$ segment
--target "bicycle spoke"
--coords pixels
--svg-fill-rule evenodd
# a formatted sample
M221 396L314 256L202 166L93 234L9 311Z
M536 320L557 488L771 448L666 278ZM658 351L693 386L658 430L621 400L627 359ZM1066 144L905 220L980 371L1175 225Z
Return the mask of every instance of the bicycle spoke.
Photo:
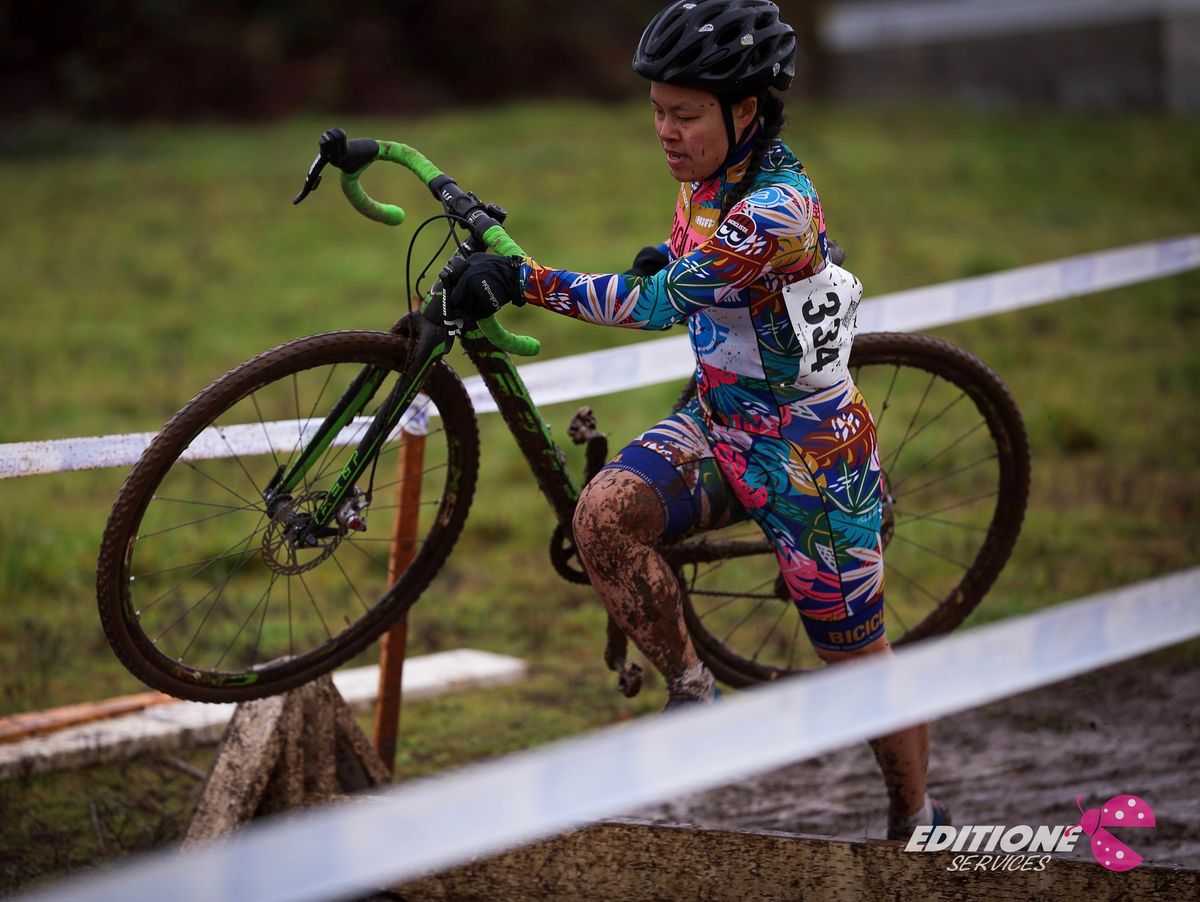
M268 612L270 605L270 592L277 581L277 577L272 579L268 588L267 600L263 607L263 611L259 621L259 627L251 653L250 658L250 666L256 665L258 661L258 657Z
M793 634L791 642L789 646L789 653L787 665L787 671L795 670L795 655L798 644L798 637L803 621L797 610L796 624L793 630Z
M339 571L352 592L353 592L364 612L368 612L371 608L364 600L354 582L346 572L339 558L334 556L331 559Z
M905 495L912 496L930 487L944 482L949 479L967 472L996 460L998 456L994 453L988 456L963 465L945 474L907 491Z
M293 458L305 446L305 436L309 426L316 417L316 412L321 403L339 365L330 366L323 383L307 414L301 414L299 391L299 374L293 374L291 380L295 405L295 411L298 428L297 440L292 453ZM303 482L305 491L310 493L312 482L307 471L303 475Z
M908 479L926 469L986 425L984 421L980 420L974 426L944 447L941 451L925 460L922 464L909 471L902 478L896 478L893 473L892 489L898 490ZM994 459L996 455L992 455L987 459Z
M265 441L270 451L274 465L277 469L280 464L266 426L267 421L260 408L258 402L257 393L251 393L250 399L255 409L256 415Z
M947 413L967 397L965 393L961 392L949 402L938 412L925 421L914 431L907 433L901 445L906 446L934 425L943 419ZM922 399L922 407L926 399ZM916 415L914 415L914 422L915 424ZM921 408L917 408L919 413Z
M327 639L333 639L333 634L329 629L328 625L312 592L302 574L298 574L297 577L303 587L312 607L321 623Z
M237 498L241 501L248 507L253 509L264 510L262 500L252 501L245 497L206 472L204 469L189 461L180 461L184 464L193 472L218 486L227 493Z
M370 420L365 419L356 423L348 424L335 439L338 444L331 445L322 458L319 467L315 473L310 472L308 480L309 484L316 484L327 478L332 474L340 471L344 468L343 456L348 457L352 449L357 447L363 434L369 428ZM347 441L341 441L342 434L349 428L356 429Z
M890 576L896 576L934 602L939 604L943 600L935 595L914 579L893 566L887 566L887 574Z
M449 467L447 463L440 463L426 468L413 475L416 480L423 480L431 475L445 470ZM399 485L410 478L406 476L395 479L390 482L385 483L376 487L375 490L381 492Z
M771 628L764 637L756 649L751 661L757 662L763 650L786 614L788 609L786 605L784 605Z
M260 606L264 608L264 616L270 593L279 574L273 574L262 596L242 622L237 631L211 669L219 670L225 658L235 645L247 625L254 617ZM251 665L255 660L252 656Z
M386 572L388 565L386 560L381 561L364 548L360 547L360 543L367 542L385 543L390 547L392 543L391 539L385 538L373 539L368 538L362 539L348 540L350 546L360 553L364 557L381 569Z
M137 541L162 535L190 526L215 520L241 512L247 512L254 509L245 507L240 508L228 507L227 509L219 513L184 522L148 533L141 533L136 537Z
M969 506L981 500L995 499L998 495L998 490L994 490L962 499L935 509L918 513L910 513L898 506L895 510L895 514L898 520L902 518L909 522Z
M257 485L244 463L241 455L228 440L225 434L224 428L215 425L215 431L230 453L226 458L234 460L245 476L251 487L260 493L264 487ZM263 425L265 432L265 424L261 424Z
M156 494L152 496L152 501L159 502L175 503L185 505L211 507L233 512L256 510L260 509L257 503L237 506L206 501L184 499L165 496Z
M884 468L889 471L894 468L895 462L906 446L915 425L922 411L937 378L935 374L930 374L922 396L908 423L904 434L897 443L894 449L883 461Z
M180 582L171 587L168 592L172 591L196 576L209 566L216 562L236 555L234 549L244 541L250 541L265 529L265 525L257 529L244 539L239 539L235 545L211 557L150 571L143 572L129 577L131 583L138 579L143 580L195 566L197 570L186 577Z
M732 592L702 591L698 590L689 593L694 596L714 598L723 598L727 600L703 612L702 617L706 617L723 609L733 603L747 598L752 599L757 598L766 600L775 597L770 595L754 595L742 592Z
M722 640L723 643L727 643L732 635L739 629L768 602L769 598L762 598L754 607L751 611L744 615L726 634Z
M897 523L903 520L905 524L918 522L949 527L959 530L976 532L983 534L987 534L987 526L983 525L952 520L932 516L918 515L908 515L902 516L897 512Z
M287 616L288 638L289 657L295 657L294 625L293 617L292 579L286 580L287 606Z
M245 549L243 549L241 558L220 583L212 588L193 605L186 610L184 614L153 640L155 644L172 630L211 595L213 599L199 626L180 655L178 660L183 660L191 648L200 632L208 620L220 599L221 594L232 578L253 555L253 553L247 554ZM249 541L245 544L249 546Z
M970 563L954 559L945 554L898 533L895 537L895 541L917 548L948 563L951 563L965 571Z
M904 633L910 632L905 620L901 617L897 608L885 597L884 605L888 615L898 621Z
M979 600L1007 554L1018 528L1029 476L1024 431L1009 394L993 373L963 350L933 337L896 333L861 335L851 354L850 371L873 417L885 491L882 526L889 591L884 598L889 634L893 641L947 631L962 619ZM806 622L800 615L788 630L785 611L771 609L765 597L748 597L737 588L759 582L768 558L735 560L737 546L703 539L674 559L704 560L707 566L681 579L685 616L698 653L718 678L735 686L746 686L816 665L813 656L800 646L799 635ZM847 511L867 510L871 499L859 493L866 485L846 483L841 503ZM778 562L771 559L770 570L778 578Z
M419 472L399 473L396 462L407 435L397 427L381 438L347 492L370 521L371 533L350 528L342 507L328 523L313 522L334 485L382 412L387 398L366 398L364 389L393 390L410 340L395 334L360 332L311 336L288 343L219 378L154 438L155 467L134 469L106 531L101 566L116 574L117 588L101 588L101 613L107 636L134 672L154 687L203 701L245 700L290 688L339 664L375 638L383 624L379 604L390 595L389 562L402 515L412 526L406 545L419 552L406 570L405 592L420 593L458 537L475 487L479 435L468 397L457 377L440 362L428 370L426 385L402 418L405 425L435 415L422 439L428 444ZM276 493L270 516L260 492L290 473L291 490ZM191 457L204 453L196 435L218 458ZM377 494L379 506L370 499L377 485L394 494ZM167 666L161 657L177 660L182 667Z

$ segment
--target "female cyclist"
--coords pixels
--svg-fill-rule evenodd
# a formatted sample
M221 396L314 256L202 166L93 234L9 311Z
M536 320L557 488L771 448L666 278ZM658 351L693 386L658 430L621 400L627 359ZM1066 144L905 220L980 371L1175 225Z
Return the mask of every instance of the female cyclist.
M783 575L817 653L827 663L891 651L884 633L881 476L873 420L846 367L862 287L853 276L830 261L821 201L801 164L780 138L784 106L774 92L787 89L795 72L795 35L768 0L701 0L673 3L652 19L639 42L632 67L649 81L656 131L671 174L681 185L670 241L641 251L627 274L586 274L543 266L536 261L477 254L448 294L447 316L481 318L513 299L594 323L659 330L686 319L696 359L697 398L632 441L585 487L577 508L573 536L600 600L667 681L670 706L714 700L715 682L688 639L676 577L654 548L658 538L721 526L749 514L774 545ZM922 724L871 741L889 791L888 836L905 839L916 825L947 823L947 813L925 793L929 726Z

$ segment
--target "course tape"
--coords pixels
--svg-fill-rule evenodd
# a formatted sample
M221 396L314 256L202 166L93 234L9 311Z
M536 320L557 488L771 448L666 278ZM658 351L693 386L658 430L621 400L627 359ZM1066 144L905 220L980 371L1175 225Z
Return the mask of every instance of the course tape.
M858 332L926 329L1174 275L1200 266L1200 233L1072 257L993 274L878 296L859 305ZM522 366L520 371L536 404L544 405L604 395L688 377L695 367L688 337L681 335ZM138 460L154 433L0 444L0 479L106 467L130 467ZM479 376L464 381L479 414L497 409ZM207 444L216 451L232 448L243 454L251 450L217 438ZM248 438L261 431L261 426L245 427Z
M811 757L924 720L930 720L1054 682L1200 635L1200 567L980 628L916 644L889 656L852 662L724 698L719 704L637 721L388 790L365 799L251 827L224 842L190 853L159 853L112 873L92 873L32 897L41 900L133 900L169 898L174 902L226 899L296 902L342 898L389 885L593 821Z

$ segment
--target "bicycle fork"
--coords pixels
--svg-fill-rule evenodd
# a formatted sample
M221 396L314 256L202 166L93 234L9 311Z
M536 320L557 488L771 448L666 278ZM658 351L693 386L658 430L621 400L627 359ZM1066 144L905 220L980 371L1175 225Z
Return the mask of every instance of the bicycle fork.
M305 503L297 504L296 491L305 480L311 467L378 392L389 372L386 368L370 365L358 373L289 470L281 465L263 492L268 517L280 527L273 540L290 548L317 548L322 542L365 529L364 513L371 502L369 486L365 493L356 487L368 466L373 466L380 447L402 422L433 364L449 351L449 340L445 334L417 313L401 321L417 332L414 352L346 463L328 490L303 493Z

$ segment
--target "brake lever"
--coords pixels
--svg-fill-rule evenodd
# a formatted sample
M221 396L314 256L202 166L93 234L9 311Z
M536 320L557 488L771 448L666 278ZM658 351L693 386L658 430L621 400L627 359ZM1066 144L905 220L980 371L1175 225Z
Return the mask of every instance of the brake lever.
M306 177L304 185L301 191L293 200L294 205L298 204L302 201L314 190L318 187L321 181L320 173L329 160L324 155L318 154L311 165Z

